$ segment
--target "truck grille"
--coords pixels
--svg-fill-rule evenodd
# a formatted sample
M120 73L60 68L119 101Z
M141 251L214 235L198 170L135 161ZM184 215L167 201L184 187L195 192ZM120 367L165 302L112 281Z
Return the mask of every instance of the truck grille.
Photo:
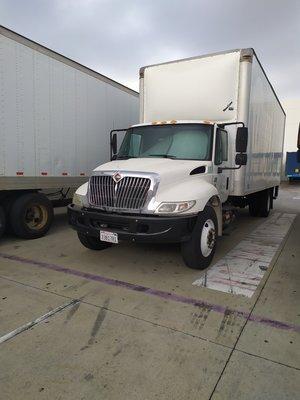
M145 205L149 189L152 181L149 178L124 176L117 184L110 175L102 175L100 176L91 176L89 184L89 202L92 206L99 207L108 207L122 209L130 209L135 210L143 208Z

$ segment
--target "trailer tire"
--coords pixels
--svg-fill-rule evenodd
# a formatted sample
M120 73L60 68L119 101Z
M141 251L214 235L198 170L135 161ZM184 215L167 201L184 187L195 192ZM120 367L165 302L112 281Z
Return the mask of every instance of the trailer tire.
M184 261L187 266L193 269L204 269L209 266L213 258L215 252L218 233L218 227L217 218L214 209L207 205L204 210L199 215L190 240L181 244L181 253Z
M38 193L27 193L17 197L11 207L10 212L10 223L13 233L17 236L26 239L35 239L44 236L49 230L54 218L53 209L51 202L44 194Z
M102 250L111 247L112 245L111 243L100 241L101 240L95 237L86 235L80 232L77 232L78 238L82 245L89 249L94 250Z
M4 210L2 206L0 204L0 238L2 237L5 231L6 225L6 219Z
M268 217L269 214L271 209L272 204L272 200L271 198L273 191L273 189L268 189L263 191L252 197L249 203L249 213L251 216L258 217Z

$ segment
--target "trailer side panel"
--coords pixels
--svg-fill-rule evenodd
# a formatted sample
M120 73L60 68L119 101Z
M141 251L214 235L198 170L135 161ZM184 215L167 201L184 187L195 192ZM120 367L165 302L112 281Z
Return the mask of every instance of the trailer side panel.
M33 188L58 187L67 187L78 186L78 182L86 178L95 167L109 160L109 131L114 128L123 128L138 122L138 97L135 92L118 88L116 83L112 84L89 73L83 72L83 68L78 68L38 50L38 46L31 46L0 34L0 138L1 142L0 157L0 190L6 190L15 187L21 189L24 181L24 188L28 189L28 183Z
M248 155L248 163L246 167L245 180L245 193L251 193L279 185L281 172L283 149L285 118L284 112L255 55L252 62L252 68L250 92L249 111L248 126L249 132Z

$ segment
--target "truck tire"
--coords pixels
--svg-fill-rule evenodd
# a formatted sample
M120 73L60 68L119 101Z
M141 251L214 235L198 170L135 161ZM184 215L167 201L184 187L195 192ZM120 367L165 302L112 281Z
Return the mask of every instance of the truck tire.
M0 204L0 238L2 237L5 231L6 225L6 219L4 210L2 206Z
M209 266L213 258L215 251L218 232L217 218L214 209L207 205L204 210L199 215L190 240L181 244L181 253L184 261L187 266L194 269L204 269Z
M27 193L17 197L11 207L10 212L10 223L13 233L17 236L26 239L35 239L44 236L48 231L52 223L54 215L53 214L53 208L51 202L44 194L38 193Z
M269 213L271 209L272 200L271 198L273 190L274 189L268 189L259 193L252 197L249 203L249 213L251 216L258 217L268 217Z
M111 247L112 245L111 243L100 241L101 240L95 237L86 235L80 232L77 232L78 237L82 245L89 249L94 250L102 250Z

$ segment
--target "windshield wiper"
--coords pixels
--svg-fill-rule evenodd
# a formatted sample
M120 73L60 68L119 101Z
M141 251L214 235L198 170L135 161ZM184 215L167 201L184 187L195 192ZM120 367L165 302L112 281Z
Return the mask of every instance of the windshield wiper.
M164 154L151 154L146 156L151 157L160 157L172 159L177 159L177 157L172 155Z

